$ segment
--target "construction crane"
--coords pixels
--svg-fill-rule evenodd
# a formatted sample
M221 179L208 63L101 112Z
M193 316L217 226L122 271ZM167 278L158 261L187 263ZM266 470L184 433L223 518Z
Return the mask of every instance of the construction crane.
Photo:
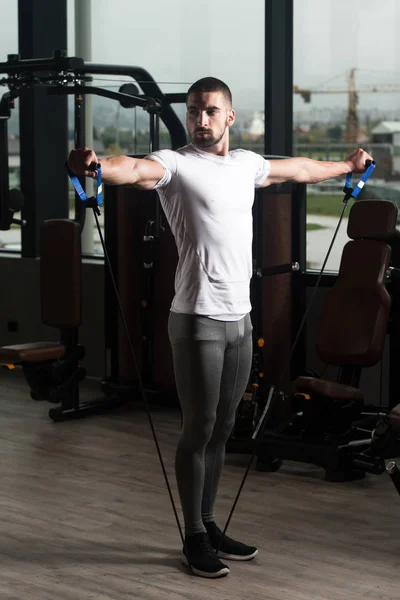
M303 99L306 103L310 103L313 94L348 94L348 107L346 121L345 140L350 143L356 143L359 130L359 121L357 107L359 100L359 94L362 93L400 92L400 85L394 84L374 84L363 86L357 90L355 76L356 68L352 68L347 74L347 83L348 85L346 89L317 89L302 89L295 84L293 90L295 94L300 94Z

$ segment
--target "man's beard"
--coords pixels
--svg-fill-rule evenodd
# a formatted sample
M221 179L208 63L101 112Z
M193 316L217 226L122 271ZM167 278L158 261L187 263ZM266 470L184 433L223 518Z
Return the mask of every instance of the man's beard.
M225 133L227 125L221 135L217 138L212 135L210 131L205 129L196 131L192 137L194 143L197 147L202 148L210 148L218 144L222 139ZM205 137L201 136L197 138L197 134L202 132L206 133L211 134Z

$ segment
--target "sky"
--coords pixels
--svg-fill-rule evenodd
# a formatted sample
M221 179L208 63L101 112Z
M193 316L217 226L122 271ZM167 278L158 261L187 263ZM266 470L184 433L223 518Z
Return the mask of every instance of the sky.
M328 87L340 89L346 84L346 73L352 68L356 68L356 80L361 89L365 85L390 83L398 85L399 91L395 93L368 94L363 92L359 98L360 108L375 106L396 106L400 104L400 62L398 35L400 19L400 2L396 0L294 0L295 14L294 39L294 82L298 85L320 87L321 83L338 76ZM332 105L344 105L347 97L339 95L326 95L317 100Z
M170 83L162 86L165 91L185 91L190 83L200 77L210 74L225 80L232 89L236 104L242 108L261 109L263 105L264 36L264 0L154 0L146 2L142 0L92 0L92 62L113 64L138 65L146 69L159 81ZM323 88L346 89L346 73L354 66L358 85L391 83L399 86L397 93L360 94L360 108L395 108L400 104L400 56L397 35L400 18L400 0L294 0L295 13L294 36L294 83L302 87L315 87L320 89L324 81L333 80ZM6 60L7 54L18 52L17 31L17 0L0 0L0 61ZM305 105L299 96L295 96L295 109L308 110L325 107L346 108L347 94L321 94L313 97L312 105ZM74 56L74 0L68 0L68 53Z

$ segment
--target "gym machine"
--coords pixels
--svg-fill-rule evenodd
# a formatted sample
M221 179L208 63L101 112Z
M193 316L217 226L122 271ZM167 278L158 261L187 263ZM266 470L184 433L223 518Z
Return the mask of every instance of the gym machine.
M132 325L136 331L137 347L147 391L156 394L157 404L164 400L177 403L172 368L172 362L166 330L167 316L172 295L176 253L174 242L167 226L163 227L161 211L156 193L135 191L138 202L136 208L131 200L124 204L124 200L133 190L105 188L105 236L113 271L120 287L128 286L126 272L130 272L136 283L134 290L126 290L125 303L135 298L138 321ZM0 65L0 71L8 75L0 83L8 86L10 91L4 96L2 102L7 108L4 115L9 116L15 98L32 86L45 86L51 94L75 96L75 148L85 145L82 123L84 116L84 98L87 93L115 99L124 107L140 106L150 113L150 151L158 148L158 121L160 117L170 133L172 149L184 145L187 140L183 126L171 107L171 103L185 101L185 94L163 94L151 76L139 67L88 64L79 58L66 56L64 52L58 51L49 59L20 60L17 55L10 55L7 62ZM136 382L131 380L132 364L123 364L127 354L119 319L118 307L107 271L105 291L106 313L106 349L109 370L102 383L102 390L108 398L100 406L117 406L132 396L136 390ZM267 192L271 206L276 199L275 214L270 220L285 223L286 230L281 232L286 239L290 232L290 224L296 217L291 215L292 207L298 206L297 195L306 193L303 185L293 189L289 186L271 186ZM92 75L128 75L140 84L145 95L138 97L136 85L126 83L116 92L88 85ZM52 418L60 419L79 416L91 411L91 407L82 408L75 388L74 399L63 404L58 415L52 408ZM256 324L255 363L254 373L258 370L257 359L260 349L264 356L267 348L260 348L263 327L277 325L276 316L265 311L264 317ZM260 239L256 229L268 225L268 219L261 221L263 197L258 194L255 205L255 238ZM293 269L293 258L286 256L288 244L285 240L276 253L276 262ZM85 221L84 204L76 194L75 220L83 229ZM262 259L256 258L253 282L259 282L267 273ZM303 302L296 302L285 317L287 340L291 338L290 325L293 310L300 310ZM117 226L118 220L126 223L128 219L137 228L122 235ZM47 397L42 390L39 394L41 369L35 371L38 375L39 382L32 394L36 397ZM285 279L283 294L293 293L292 283L283 275ZM298 287L296 295L298 300L304 296L305 290ZM139 264L131 270L129 260L137 260ZM85 349L81 347L76 358L83 358ZM278 356L275 349L268 348L269 355ZM7 198L8 187L1 197L3 204ZM52 400L57 401L57 393L53 389ZM78 379L82 379L84 374L81 368ZM275 256L269 247L268 257ZM288 251L296 255L296 247ZM303 355L299 346L298 358ZM285 214L279 212L285 205ZM6 350L2 360L7 360ZM80 290L75 295L80 298ZM33 383L33 375L28 378ZM257 303L257 294L253 295ZM99 410L98 404L93 410ZM6 147L3 155L7 156ZM270 239L274 237L271 230Z
M68 219L51 219L41 225L40 262L41 310L43 323L59 330L60 342L38 342L8 346L0 348L0 361L11 368L16 365L21 366L31 389L31 397L36 400L47 400L61 405L50 409L49 416L56 421L78 417L94 412L114 408L121 403L116 399L107 397L92 404L81 404L79 397L79 383L87 375L80 363L85 354L85 349L78 341L78 333L82 318L81 295L81 243L80 234L85 224L85 210L94 206L89 202L83 203L76 193L74 222ZM183 145L186 141L185 130L170 105L171 98L175 101L180 95L165 95L148 72L139 67L85 63L82 58L68 57L64 51L56 51L52 58L21 60L18 55L9 55L6 63L0 63L0 73L5 73L6 77L0 80L0 85L6 85L9 89L0 100L0 155L2 162L0 172L0 229L8 229L12 223L24 224L19 220L14 219L14 215L22 206L23 198L19 190L9 190L7 120L10 116L15 101L25 90L34 86L46 87L49 94L75 95L75 147L85 146L82 123L84 118L84 98L87 93L117 100L125 108L138 106L148 111L150 120L150 138L149 151L156 149L159 136L159 119L161 118L169 131L174 145ZM119 92L87 85L92 79L91 74L108 74L129 76L139 82L144 94L139 96L137 85L127 83L121 86ZM160 212L156 212L157 224ZM84 188L85 183L81 180L80 185Z
M264 408L269 386L278 380L283 362L292 342L295 329L292 324L298 322L305 309L305 253L302 247L303 241L291 234L296 228L295 220L298 216L295 210L302 206L306 191L304 184L285 184L256 191L253 209L253 275L250 286L252 310L251 315L253 327L253 357L252 368L247 388L237 411L235 424L227 445L227 451L234 453L251 453L253 447L252 436L255 426ZM302 335L291 363L289 379L305 373L304 356L305 339ZM281 338L277 343L276 329L279 329ZM286 388L290 382L285 381ZM296 296L296 302L291 301Z
M324 363L338 367L337 381L331 381L323 377L301 376L294 380L290 413L276 428L267 427L256 443L256 455L262 460L272 456L284 459L310 462L324 467L327 480L338 481L363 477L366 472L380 474L385 470L384 459L393 458L400 454L400 445L396 435L400 430L399 416L400 408L391 401L388 407L366 405L359 387L362 369L370 367L381 361L387 334L398 335L392 328L393 302L388 290L400 273L392 264L392 245L397 241L397 207L391 202L367 200L354 203L349 214L348 233L350 240L344 248L337 280L327 293L320 317L317 335L316 350L319 357Z
M86 93L97 94L118 100L124 107L141 106L149 111L151 136L149 151L158 147L158 119L160 115L170 132L173 147L186 144L186 138L183 127L170 106L170 101L183 101L180 95L163 95L150 76L138 68L86 64L80 59L66 57L64 53L58 51L52 59L41 59L22 61L17 56L10 56L7 63L0 64L0 70L9 76L0 82L9 86L10 90L1 100L1 140L6 143L6 120L9 116L14 100L28 86L44 84L52 94L74 94L76 101L76 147L84 144L81 123L83 111L83 98ZM84 349L78 344L77 331L80 324L79 308L75 307L72 317L63 324L59 314L55 320L43 313L43 321L60 329L60 343L47 346L2 348L2 361L22 364L34 397L61 403L60 409L51 409L50 416L56 421L119 405L114 397L94 406L82 407L77 392L78 383L86 376L79 364L84 355ZM139 240L143 246L141 258L145 278L143 289L147 298L142 299L143 310L147 312L144 320L139 335L145 356L143 369L151 386L152 380L151 364L154 348L154 336L150 331L154 317L148 309L155 291L151 271L155 265L155 249L162 228L158 203L154 198L153 207L153 217L149 220L147 215ZM246 396L241 405L232 439L242 441L249 433L249 415L258 415L265 402L265 391L262 386L264 340L262 334L263 328L262 307L258 306L253 313L256 336L253 371ZM87 74L110 74L129 75L140 82L152 96L136 96L136 90L125 86L122 91L114 92L85 85L90 79ZM285 259L280 266L264 267L256 253L254 275L252 286L253 303L256 307L260 297L256 290L267 275L273 276L285 272L295 279L299 270L298 263ZM9 227L13 217L9 208L8 177L3 176L1 182L2 187L0 216L2 227ZM71 253L79 257L69 289L75 289L74 298L80 298L79 288L75 287L80 278L80 249L77 244L76 228L74 224L67 236L75 250ZM257 450L260 464L277 455L276 451L269 452L264 449L272 444L257 443ZM84 225L82 203L77 200L76 211L76 221L81 229ZM104 391L109 386L113 387L114 382L107 379L103 383ZM263 222L258 213L255 224ZM52 272L43 264L43 273ZM259 237L256 230L254 238L257 245ZM267 193L276 194L277 190L270 189ZM55 231L62 225L54 223ZM5 146L1 156L7 156ZM255 210L260 210L260 204L256 203ZM113 199L110 205L117 206ZM45 260L46 249L41 259ZM46 233L42 242L46 244ZM168 248L173 253L173 245ZM282 398L287 395L280 393Z
M106 186L105 202L106 206L105 234L109 241L109 249L131 330L138 360L141 366L146 390L156 405L165 404L177 406L177 402L172 360L167 328L169 311L174 292L174 275L178 257L174 240L167 223L163 221L160 235L156 238L151 232L148 241L149 214L155 215L158 201L157 193L118 186ZM296 275L297 264L291 257L298 255L297 248L286 242L291 237L291 207L297 203L306 186L274 186L257 194L254 210L254 229L258 230L265 225L270 228L268 248L257 249L256 241L253 248L254 263L253 298L257 298L256 288L262 286L265 298L269 298L274 305L272 309L259 311L259 324L254 322L255 350L261 352L266 358L273 357L265 371L266 379L279 367L279 356L283 356L284 350L276 347L276 339L269 335L261 348L261 331L272 331L275 326L282 324L282 346L290 345L292 332L290 323L302 306L301 298L306 292L301 290L304 280L292 281L291 270ZM125 335L115 324L119 321L118 310L111 289L106 290L106 337L109 350L109 373L101 385L106 394L131 395L135 392L136 385L129 358ZM288 301L282 311L282 304L295 289L299 300L294 307ZM276 265L287 272L272 277ZM296 359L302 360L303 354L300 343ZM280 229L273 228L273 223L280 221ZM257 251L266 255L257 257ZM263 204L266 210L262 216ZM298 373L297 364L294 369Z
M347 229L350 240L344 248L337 280L327 293L320 317L316 347L318 357L328 366L335 365L337 369L337 380L333 381L310 372L294 378L292 391L288 393L270 386L268 398L253 407L252 426L248 428L249 445L257 459L256 468L261 471L277 471L284 460L310 463L323 467L328 481L349 481L364 477L366 473L381 474L387 470L398 490L399 474L393 459L400 454L400 405L392 398L387 407L366 404L359 386L362 370L381 362L387 335L398 336L398 297L400 270L394 266L399 237L396 229L398 214L397 207L391 202L372 200L357 201L351 208Z

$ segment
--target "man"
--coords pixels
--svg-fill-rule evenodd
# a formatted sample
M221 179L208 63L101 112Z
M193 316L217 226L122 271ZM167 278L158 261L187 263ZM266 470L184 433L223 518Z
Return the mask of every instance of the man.
M252 361L252 327L250 317L249 285L252 274L252 208L255 188L285 181L315 183L350 172L360 173L366 170L366 160L373 158L359 148L343 162L326 162L303 158L280 159L268 161L253 152L242 150L229 151L229 130L236 120L230 90L223 81L208 76L193 84L187 92L187 128L193 142L177 151L163 150L152 153L143 160L122 156L101 160L103 182L116 185L129 184L145 190L156 189L176 243L179 257L175 280L175 295L172 303L168 326L173 355L176 384L183 415L183 424L176 454L176 475L185 523L185 545L182 562L191 565L193 572L203 577L220 577L229 573L229 568L219 559L250 560L258 554L257 549L224 536L214 521L213 508L225 455L225 445L233 427L237 407L247 385ZM89 168L99 161L93 151L85 148L72 151L69 158L69 168L77 174L95 178L97 173Z

